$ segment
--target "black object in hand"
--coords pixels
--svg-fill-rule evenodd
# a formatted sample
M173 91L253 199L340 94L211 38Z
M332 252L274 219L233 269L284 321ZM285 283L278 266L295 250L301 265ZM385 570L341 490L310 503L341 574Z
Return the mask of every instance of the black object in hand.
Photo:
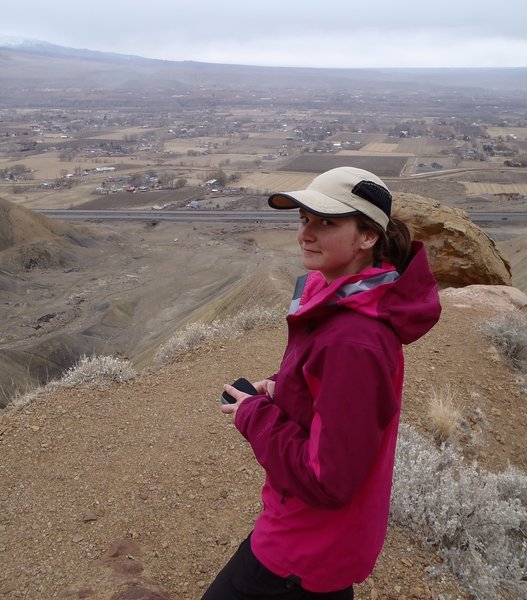
M258 391L254 387L247 379L243 378L239 378L231 385L241 391L250 395L258 395ZM222 393L221 400L222 404L234 404L236 401L236 399L225 391Z

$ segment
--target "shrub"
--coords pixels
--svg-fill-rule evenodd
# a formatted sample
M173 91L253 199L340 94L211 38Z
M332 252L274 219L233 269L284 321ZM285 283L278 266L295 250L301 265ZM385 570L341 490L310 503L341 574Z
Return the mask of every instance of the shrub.
M523 372L527 372L527 322L521 316L516 313L510 313L502 317L488 321L484 326L483 329L487 336L499 350L509 364L514 368L518 369Z
M402 426L398 445L392 504L392 518L424 539L435 548L455 574L477 599L495 598L495 587L500 586L519 598L527 598L527 581L523 580L527 566L527 476L511 468L503 473L495 474L483 471L476 464L464 465L462 457L445 445L439 450L429 444L409 426Z
M119 383L132 379L136 374L128 361L110 356L94 356L90 358L82 356L77 363L68 370L60 380L52 381L28 391L16 394L8 406L16 410L21 408L35 401L42 395L51 390L62 387L70 388L75 387L89 387L105 386L110 384Z
M200 323L190 323L182 330L172 337L158 349L154 357L154 362L158 364L163 363L171 359L174 359L190 351L201 347L214 338L215 332L214 326Z
M259 326L275 325L283 319L284 312L281 307L266 309L258 306L242 311L233 317L222 320L215 320L211 324L195 323L190 323L177 333L158 349L154 358L155 364L162 364L170 360L174 360L188 352L201 347L214 340L238 337Z
M66 372L62 379L52 385L63 387L88 387L103 386L112 383L121 383L131 379L135 376L135 372L128 361L116 357L108 356L94 356L90 358L86 356L82 356L78 362Z

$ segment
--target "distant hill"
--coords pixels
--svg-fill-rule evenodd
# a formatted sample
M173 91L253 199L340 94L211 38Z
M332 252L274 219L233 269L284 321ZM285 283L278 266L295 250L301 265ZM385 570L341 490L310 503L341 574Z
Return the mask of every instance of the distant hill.
M14 40L10 38L0 38L0 82L5 102L20 102L22 88L25 105L40 103L57 89L103 91L126 89L143 90L170 90L176 94L200 89L204 85L207 89L230 90L256 90L260 91L310 89L328 93L370 91L383 92L388 84L391 90L430 90L435 87L446 88L450 87L517 92L527 92L527 68L482 69L337 69L270 67L217 64L188 61L168 61L82 49L69 48L34 40Z

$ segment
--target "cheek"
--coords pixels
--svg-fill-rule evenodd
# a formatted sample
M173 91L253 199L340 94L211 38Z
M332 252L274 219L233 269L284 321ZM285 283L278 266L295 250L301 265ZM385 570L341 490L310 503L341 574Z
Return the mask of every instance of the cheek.
M339 236L332 240L331 244L334 249L340 251L347 252L352 249L354 245L353 241L347 236Z
M301 226L297 229L297 233L296 236L298 244L301 245L302 241L302 228Z

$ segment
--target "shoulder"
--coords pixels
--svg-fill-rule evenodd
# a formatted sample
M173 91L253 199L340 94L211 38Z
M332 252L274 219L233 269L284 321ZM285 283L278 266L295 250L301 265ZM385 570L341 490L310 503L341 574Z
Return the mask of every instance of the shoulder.
M315 336L312 348L313 355L331 355L340 364L360 354L364 360L380 361L386 364L391 369L397 365L402 346L400 341L396 334L389 324L383 321L371 318L349 310L338 310L330 318L322 319L316 323L313 332Z
M400 347L400 342L395 332L388 322L381 319L370 317L355 311L344 308L336 311L329 317L321 322L319 333L321 337L337 341L352 342L356 344L364 344L384 347L385 345Z

